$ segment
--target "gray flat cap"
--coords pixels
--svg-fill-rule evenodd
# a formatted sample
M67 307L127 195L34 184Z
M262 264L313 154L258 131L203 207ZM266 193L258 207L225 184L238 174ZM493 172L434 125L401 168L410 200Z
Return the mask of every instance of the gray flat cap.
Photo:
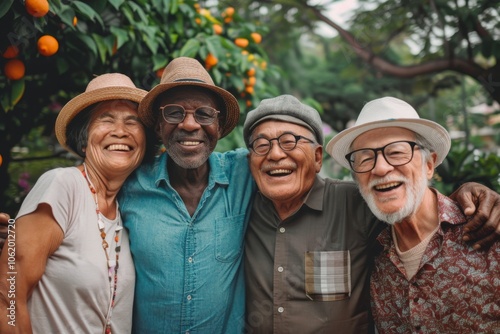
M291 95L282 95L277 97L262 100L258 107L247 114L243 129L243 134L246 145L248 146L251 133L257 125L266 120L275 120L288 122L306 127L314 133L317 141L321 145L323 145L323 134L321 118L317 110L300 102L298 99Z

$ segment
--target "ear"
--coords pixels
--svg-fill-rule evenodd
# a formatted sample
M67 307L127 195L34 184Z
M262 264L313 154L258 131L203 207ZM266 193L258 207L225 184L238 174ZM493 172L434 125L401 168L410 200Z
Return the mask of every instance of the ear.
M221 121L217 122L218 128L218 132L217 130L218 136L218 138L216 139L220 140L222 136L223 127L222 126L220 122Z
M316 173L319 173L321 169L322 165L323 157L323 146L319 145L315 148L314 158L315 158Z
M435 152L431 152L431 156L429 160L428 158L426 162L427 170L427 178L428 180L432 179L436 165L437 158L437 154Z

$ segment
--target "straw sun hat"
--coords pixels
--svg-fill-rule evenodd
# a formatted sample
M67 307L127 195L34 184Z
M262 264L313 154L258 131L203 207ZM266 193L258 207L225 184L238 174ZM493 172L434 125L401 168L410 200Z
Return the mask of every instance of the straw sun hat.
M55 127L55 132L58 142L67 150L71 152L76 153L73 149L68 146L66 134L68 125L79 113L95 103L111 100L128 100L133 102L140 103L143 98L147 93L147 91L137 88L128 76L118 73L108 73L96 77L88 83L85 92L75 97L68 102L64 106L61 110L56 120Z
M342 131L332 138L326 146L326 151L341 165L350 169L349 161L344 157L351 151L350 147L353 141L360 135L368 131L379 128L396 127L405 128L414 132L426 138L430 145L429 149L437 154L436 166L442 163L448 153L451 145L451 141L449 133L439 124L429 120L421 119L415 109L410 105L404 101L393 97L385 97L370 101L364 106L359 115L354 126Z
M238 102L232 94L222 88L215 85L209 74L201 64L196 59L185 57L180 57L171 61L164 70L160 83L153 88L144 98L139 107L139 116L146 126L153 127L158 117L159 111L153 109L155 101L159 95L175 87L182 86L195 86L202 87L211 91L221 98L224 102L225 110L220 110L225 116L225 122L221 124L221 137L225 136L231 132L233 128L237 125L240 113Z

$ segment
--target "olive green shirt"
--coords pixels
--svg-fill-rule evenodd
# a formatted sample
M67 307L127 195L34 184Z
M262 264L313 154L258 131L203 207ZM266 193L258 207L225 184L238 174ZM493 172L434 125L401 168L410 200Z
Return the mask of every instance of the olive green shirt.
M246 304L246 333L372 333L374 329L370 308L369 281L377 235L385 225L376 220L365 203L354 183L324 179L318 176L301 209L282 222L270 200L259 193L256 197L246 236L245 263L247 299Z

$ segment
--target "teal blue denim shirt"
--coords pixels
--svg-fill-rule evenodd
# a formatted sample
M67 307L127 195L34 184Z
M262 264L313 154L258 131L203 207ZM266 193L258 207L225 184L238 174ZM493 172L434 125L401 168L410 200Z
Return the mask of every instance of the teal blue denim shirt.
M179 194L171 187L170 180L166 167L168 155L164 153L151 164L144 164L129 178L122 189L119 199L123 223L128 230L136 271L136 281L133 324L133 333L242 333L244 325L245 289L242 263L244 236L251 209L251 203L256 187L249 170L247 158L248 151L243 149L222 153L213 152L209 158L210 171L208 185L193 216L190 216Z

